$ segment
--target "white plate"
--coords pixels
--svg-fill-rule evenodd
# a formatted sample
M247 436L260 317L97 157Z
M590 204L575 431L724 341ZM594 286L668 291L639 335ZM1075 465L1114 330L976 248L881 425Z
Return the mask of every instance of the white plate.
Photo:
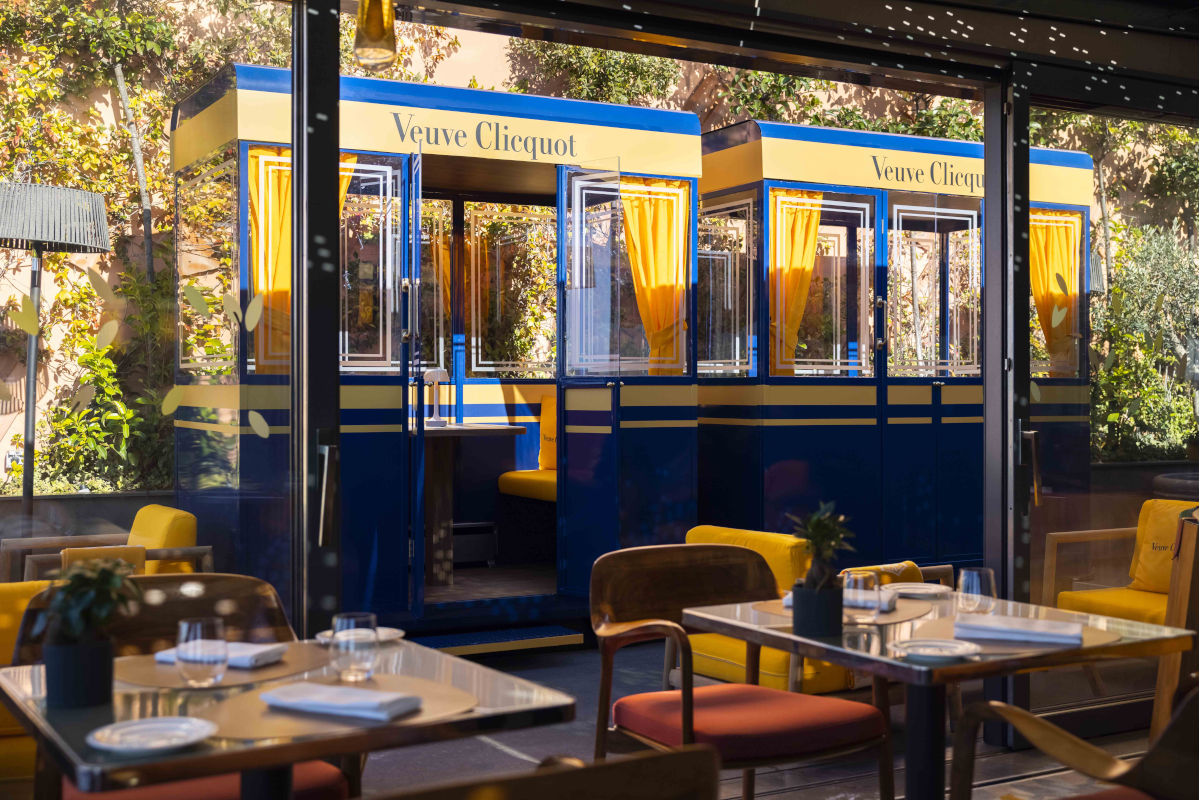
M901 597L914 598L927 598L936 597L951 594L952 588L939 583L901 582L886 584L884 588L894 591Z
M405 631L401 629L380 626L375 629L378 641L381 643L386 643L398 640L405 636ZM332 637L332 631L327 629L316 634L316 641L322 645L328 645Z
M972 642L953 639L910 639L893 643L889 646L892 653L914 663L928 665L940 665L954 663L981 652L980 646Z
M217 732L217 725L211 721L197 718L172 716L124 721L101 727L88 734L86 740L93 748L125 754L140 754L164 752L180 749L203 741Z

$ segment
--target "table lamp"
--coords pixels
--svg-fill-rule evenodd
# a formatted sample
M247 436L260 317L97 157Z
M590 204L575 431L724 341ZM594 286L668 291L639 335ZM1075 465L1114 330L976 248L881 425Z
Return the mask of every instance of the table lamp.
M433 411L432 416L426 419L424 423L425 427L444 427L448 424L440 415L439 393L436 387L441 382L449 382L449 376L447 371L441 368L424 371L424 381L425 385L434 387L432 407Z

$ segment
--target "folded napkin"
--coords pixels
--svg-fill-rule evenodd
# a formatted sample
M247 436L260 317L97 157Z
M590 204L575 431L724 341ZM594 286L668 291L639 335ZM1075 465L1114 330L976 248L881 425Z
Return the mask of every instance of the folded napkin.
M232 668L251 669L269 665L280 661L288 649L285 643L261 644L238 642L227 642L228 666ZM155 660L160 663L173 664L176 660L176 647L155 653ZM189 651L189 660L205 661L205 646L209 640L199 640L194 650ZM218 644L214 640L212 644Z
M420 696L346 686L315 683L302 681L288 684L261 694L261 698L271 707L322 714L357 717L385 721L420 708L422 702Z
M985 639L1037 643L1082 645L1082 624L1074 622L995 615L965 614L955 617L954 630L955 638L972 639Z
M876 597L874 592L863 590L843 590L843 606L857 608L872 608L876 606ZM890 590L884 589L879 592L879 610L885 613L895 609L897 595ZM793 604L792 593L788 592L782 597L782 604L784 608L791 608Z

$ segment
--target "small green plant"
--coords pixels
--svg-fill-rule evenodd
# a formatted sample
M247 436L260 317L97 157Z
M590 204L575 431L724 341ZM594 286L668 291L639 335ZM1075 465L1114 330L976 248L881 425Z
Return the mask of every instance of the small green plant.
M47 643L68 644L101 638L102 630L117 611L128 613L135 602L141 599L141 589L129 578L133 573L133 567L125 561L110 559L98 559L74 564L68 568L57 585L46 613L38 619L33 632L34 637L45 632Z
M849 540L855 536L845 525L846 515L836 513L834 502L821 502L817 510L803 519L787 514L795 524L793 535L807 540L811 559L810 567L804 579L804 588L811 591L832 587L837 573L833 566L837 559L838 551L855 551Z

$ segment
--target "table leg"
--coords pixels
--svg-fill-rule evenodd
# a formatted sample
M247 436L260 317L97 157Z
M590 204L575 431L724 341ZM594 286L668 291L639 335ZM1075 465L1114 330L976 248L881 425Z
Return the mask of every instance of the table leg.
M293 793L293 770L291 765L257 770L249 770L241 772L241 800L291 800Z
M62 789L62 776L58 769L46 755L42 747L38 746L36 753L34 784L34 797L40 800L60 800Z
M905 727L906 749L905 772L905 800L941 800L945 795L945 750L946 690L944 685L919 685L909 684L906 688L906 710Z
M425 459L425 531L426 543L425 586L444 586L453 585L453 511L454 451L453 442L449 437L426 438Z

